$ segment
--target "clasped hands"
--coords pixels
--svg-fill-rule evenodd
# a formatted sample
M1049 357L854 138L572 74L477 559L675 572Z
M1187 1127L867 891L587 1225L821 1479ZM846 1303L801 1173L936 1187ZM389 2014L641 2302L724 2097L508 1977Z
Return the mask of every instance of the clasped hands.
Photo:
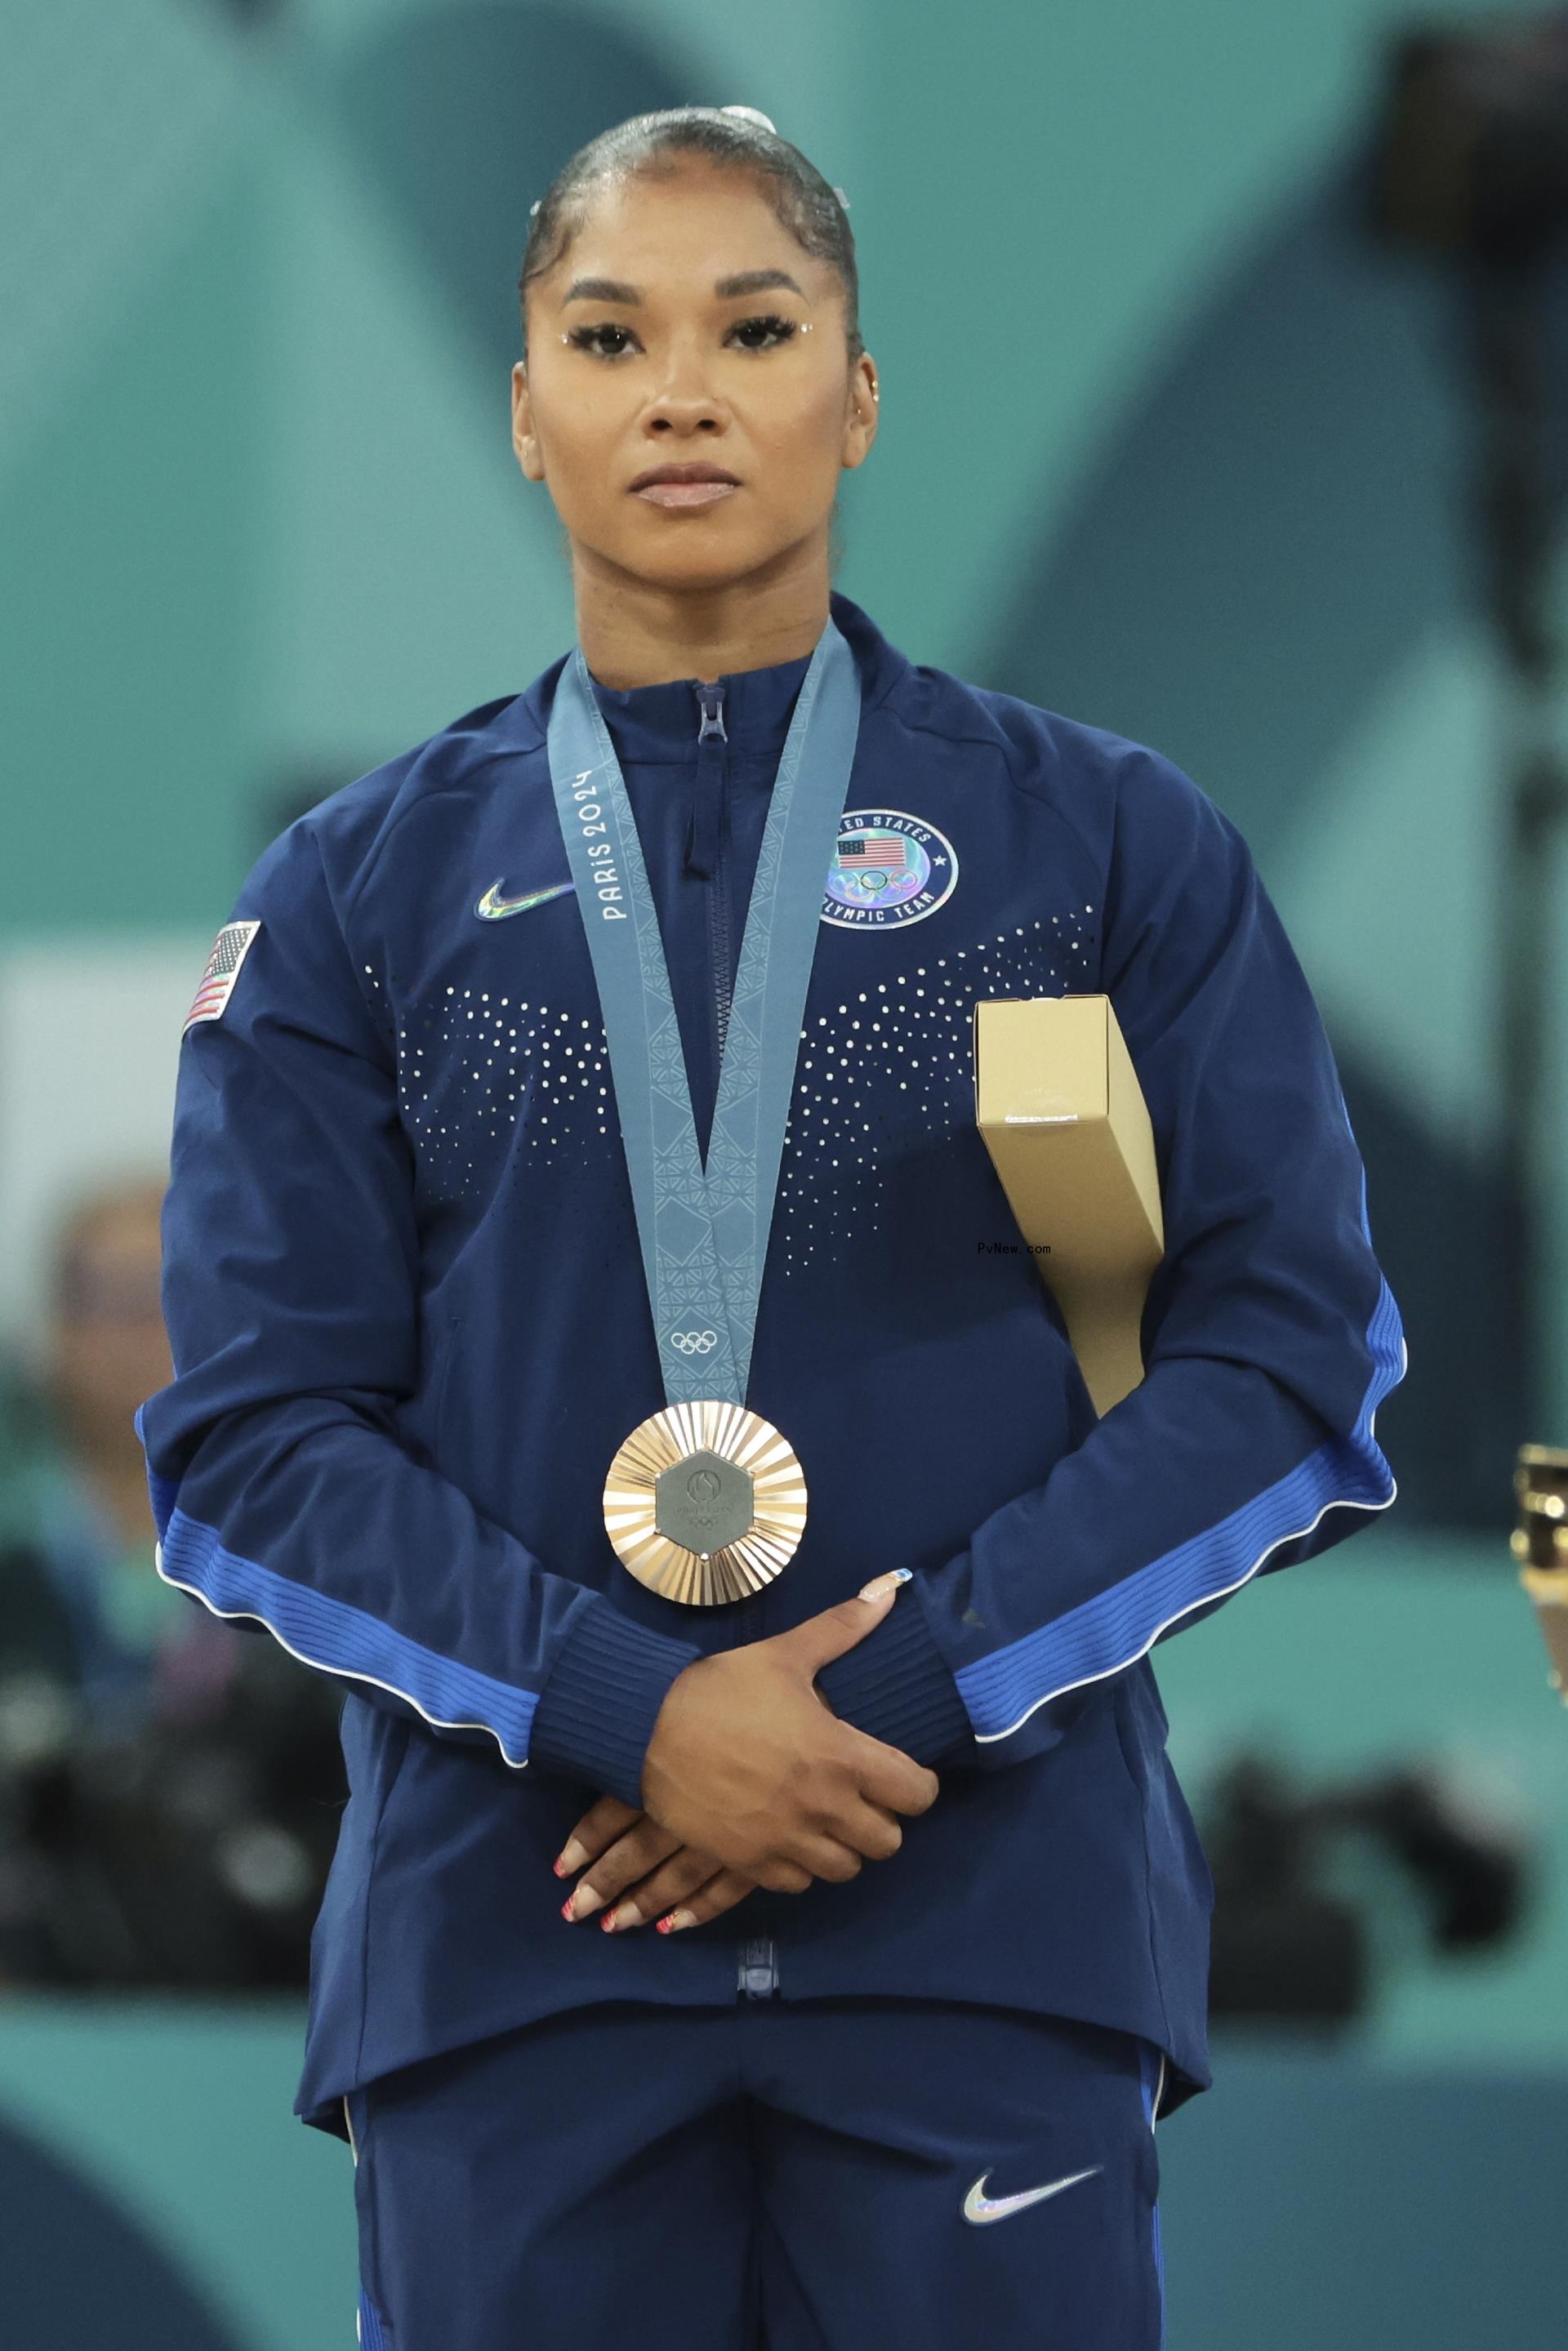
M799 1893L819 1877L842 1881L858 1875L865 1858L887 1858L904 1841L896 1815L924 1813L939 1792L936 1775L904 1752L839 1720L814 1683L815 1673L876 1627L892 1604L901 1578L892 1573L783 1635L695 1660L670 1684L644 1755L642 1811L604 1795L579 1821L554 1867L564 1877L591 1863L562 1908L569 1920L600 1915L600 1927L612 1931L654 1919L661 1933L705 1922L737 1903L757 1886Z

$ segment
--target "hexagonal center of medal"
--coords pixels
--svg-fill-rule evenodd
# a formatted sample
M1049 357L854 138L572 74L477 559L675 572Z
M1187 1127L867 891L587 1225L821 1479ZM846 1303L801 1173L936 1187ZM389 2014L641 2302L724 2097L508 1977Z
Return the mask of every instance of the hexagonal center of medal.
M656 1529L667 1540L695 1552L710 1555L741 1540L749 1531L755 1518L754 1481L746 1468L706 1448L698 1448L661 1472L655 1486L654 1514Z

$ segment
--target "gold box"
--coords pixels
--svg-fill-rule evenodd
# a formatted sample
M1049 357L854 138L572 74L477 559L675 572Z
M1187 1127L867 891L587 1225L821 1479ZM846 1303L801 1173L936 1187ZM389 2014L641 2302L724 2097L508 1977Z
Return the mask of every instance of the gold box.
M1089 1392L1102 1416L1145 1376L1139 1330L1150 1280L1165 1251L1153 1125L1109 997L1098 994L977 1001L974 1033L977 1122L1019 1228L1060 1308Z

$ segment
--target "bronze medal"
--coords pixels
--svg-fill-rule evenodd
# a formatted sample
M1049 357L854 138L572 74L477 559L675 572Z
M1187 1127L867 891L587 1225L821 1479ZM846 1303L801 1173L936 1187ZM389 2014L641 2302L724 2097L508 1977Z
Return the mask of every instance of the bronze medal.
M808 1500L802 1468L790 1445L770 1423L741 1404L702 1398L666 1405L644 1419L625 1439L612 1460L603 1492L603 1517L612 1545L632 1576L665 1598L692 1604L710 1604L747 1597L777 1578L793 1554L804 1526Z

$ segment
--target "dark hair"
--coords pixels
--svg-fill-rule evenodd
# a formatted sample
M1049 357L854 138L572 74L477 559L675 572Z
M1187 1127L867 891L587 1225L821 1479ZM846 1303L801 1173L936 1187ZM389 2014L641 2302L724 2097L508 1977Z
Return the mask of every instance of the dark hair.
M533 214L518 283L525 360L527 356L526 294L528 283L553 266L587 220L587 199L593 187L612 175L642 172L654 178L673 178L681 154L692 153L755 175L780 223L808 254L832 266L843 284L849 365L852 366L864 350L858 320L858 271L845 201L796 147L782 138L754 110L687 106L634 116L595 137L573 154L555 177Z

